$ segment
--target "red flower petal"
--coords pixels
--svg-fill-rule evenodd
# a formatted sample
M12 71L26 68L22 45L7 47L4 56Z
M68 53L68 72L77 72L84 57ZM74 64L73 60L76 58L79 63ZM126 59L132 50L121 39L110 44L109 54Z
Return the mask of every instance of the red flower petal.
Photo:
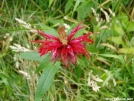
M86 50L84 46L80 45L72 45L73 51L79 55L82 54L88 57L88 53L87 55Z
M68 51L71 57L71 61L75 66L76 62L76 57L75 57L73 49L69 48Z
M41 47L39 50L40 56L41 56L47 53L48 51L48 49L46 48Z
M80 26L81 22L79 25L75 27L73 31L72 30L69 36L69 40L71 40L73 36L74 36L77 31L85 27L86 26Z
M31 41L34 42L41 43L41 47L39 49L40 56L41 56L49 52L50 50L52 54L52 56L51 60L54 61L58 59L64 63L65 67L69 67L68 66L71 62L74 66L76 63L76 55L80 56L82 54L88 57L88 55L86 51L86 49L83 43L82 45L82 42L89 42L93 43L93 39L92 41L89 37L91 33L87 33L86 35L83 35L73 39L73 37L77 31L83 28L84 28L84 26L80 26L80 23L79 25L75 27L73 31L72 31L68 37L67 42L68 43L64 44L59 40L62 40L52 35L47 34L41 31L38 31L38 33L42 35L47 39L43 40ZM59 33L62 34L64 33Z
M93 40L89 39L88 36L92 33L88 33L88 34L80 36L74 39L74 40L78 40L82 42L85 42L83 41L88 42L94 43L93 42Z
M52 39L59 41L60 40L56 37L52 35L48 34L45 33L39 30L38 29L38 33L44 36L45 38Z
M55 57L56 59L57 49L54 49L52 52L52 59L50 60L54 61Z

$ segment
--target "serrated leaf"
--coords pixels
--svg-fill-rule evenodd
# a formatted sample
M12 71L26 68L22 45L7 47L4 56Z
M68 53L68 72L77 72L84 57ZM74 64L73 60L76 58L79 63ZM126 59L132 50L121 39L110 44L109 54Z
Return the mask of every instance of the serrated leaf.
M38 52L25 52L20 54L20 58L26 59L29 60L41 62L44 57L46 57L46 55L45 55L41 57L40 56Z
M60 63L58 62L53 65L50 65L46 68L44 70L38 82L36 91L35 96L35 101L40 101L41 98L45 92L47 92L51 85L54 79L54 76L60 67Z

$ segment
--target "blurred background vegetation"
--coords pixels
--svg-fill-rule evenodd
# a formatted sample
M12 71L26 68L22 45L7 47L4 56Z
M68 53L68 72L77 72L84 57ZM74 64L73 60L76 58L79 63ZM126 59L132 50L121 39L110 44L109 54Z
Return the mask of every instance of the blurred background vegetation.
M90 37L96 42L92 45L87 44L87 48L91 53L90 59L82 58L78 59L78 64L76 67L72 66L68 69L62 67L56 74L54 82L48 92L43 95L42 101L103 101L107 98L134 98L134 0L0 0L0 101L33 101L37 82L40 76L41 72L35 73L36 70L40 62L28 60L19 57L23 50L13 51L12 46L16 47L18 49L24 47L29 50L37 51L37 46L29 41L42 38L36 33L32 33L15 20L16 17L30 24L32 28L37 29L41 29L46 30L51 33L47 28L57 29L59 22L67 24L72 27L79 22L83 21L83 22L86 27L85 33L90 30L94 34ZM91 87L87 85L88 73L92 70L94 75L99 75L103 82L97 84L101 87L99 92L93 91Z

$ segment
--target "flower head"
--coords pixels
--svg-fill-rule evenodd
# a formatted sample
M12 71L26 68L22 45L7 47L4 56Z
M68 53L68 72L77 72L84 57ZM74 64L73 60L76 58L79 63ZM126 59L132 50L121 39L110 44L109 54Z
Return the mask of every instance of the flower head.
M80 54L82 54L88 57L88 55L85 47L83 43L84 42L88 42L93 43L93 40L89 39L89 35L91 34L90 32L84 35L80 36L76 38L73 38L73 37L76 33L78 31L83 28L84 28L84 26L80 26L80 24L74 28L69 35L66 34L65 29L61 26L59 26L58 32L59 36L58 38L54 36L41 31L38 31L38 33L42 35L47 39L43 40L37 40L32 42L36 42L41 43L41 47L39 49L40 56L41 56L49 52L49 50L52 54L52 56L51 60L54 61L58 59L62 62L63 62L66 67L71 63L75 65L76 63L76 55L80 56Z

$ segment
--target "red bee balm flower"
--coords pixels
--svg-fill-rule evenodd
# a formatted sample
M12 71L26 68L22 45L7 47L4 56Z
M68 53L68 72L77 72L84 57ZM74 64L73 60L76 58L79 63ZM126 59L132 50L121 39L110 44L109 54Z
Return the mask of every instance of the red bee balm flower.
M92 40L88 38L91 33L90 32L84 35L80 36L76 38L73 38L73 37L76 33L78 31L83 28L84 28L84 26L80 26L80 24L74 28L69 35L66 34L64 28L63 29L60 25L58 31L59 36L58 38L52 35L47 34L41 31L38 31L38 33L42 35L47 39L43 40L39 40L35 41L32 42L37 42L42 44L42 45L39 49L40 56L41 56L49 52L50 50L52 54L52 56L51 60L54 61L58 59L62 62L63 62L66 67L71 63L75 65L76 65L76 55L80 56L80 54L82 54L88 57L88 55L85 48L84 44L81 43L84 42L89 42L93 43L93 40Z

